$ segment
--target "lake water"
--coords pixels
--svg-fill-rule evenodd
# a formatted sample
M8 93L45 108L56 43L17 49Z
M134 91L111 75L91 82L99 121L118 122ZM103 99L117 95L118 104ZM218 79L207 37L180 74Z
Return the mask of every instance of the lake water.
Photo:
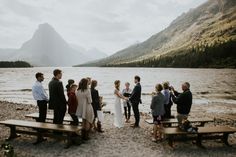
M236 69L184 69L162 68L96 68L74 67L62 67L63 75L62 81L65 87L68 79L73 79L77 82L84 77L91 77L98 81L98 88L100 95L104 97L104 101L107 103L106 110L112 110L114 103L114 86L113 84L115 80L121 80L121 89L123 89L126 81L130 82L132 87L134 86L133 79L134 75L139 75L141 77L142 93L142 98L143 104L140 105L140 110L146 112L150 111L149 107L151 100L151 96L147 94L152 92L156 83L160 83L167 81L178 90L181 91L181 84L186 81L190 82L191 86L191 90L193 93L194 104L198 105L202 105L210 103L225 103L236 104ZM52 73L55 68L51 67L38 67L36 68L18 68L14 69L0 68L0 100L28 104L36 104L32 97L31 88L35 81L35 73L40 72L44 73L45 81L44 79L43 85L48 93L48 84L52 77Z

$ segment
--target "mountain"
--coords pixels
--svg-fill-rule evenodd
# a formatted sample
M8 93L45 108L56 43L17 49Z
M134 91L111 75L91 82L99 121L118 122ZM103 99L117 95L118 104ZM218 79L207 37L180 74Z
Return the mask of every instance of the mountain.
M130 66L159 67L236 67L236 52L235 54L236 46L236 0L208 0L207 2L194 9L192 9L176 18L169 26L160 32L152 36L144 42L135 44L118 52L113 55L101 60L94 62L90 62L80 66Z
M34 66L71 66L79 63L81 64L85 62L90 61L94 59L98 59L99 58L90 57L90 54L86 56L86 53L81 51L74 48L70 45L56 32L54 28L47 23L43 23L45 24L40 24L30 40L26 41L21 47L20 49L0 49L1 56L1 60L5 60L12 61L21 60L26 61L33 65Z
M108 57L109 56L105 53L101 51L96 48L92 48L87 50L84 48L75 44L70 44L72 47L73 48L79 51L90 58L90 60L96 60Z

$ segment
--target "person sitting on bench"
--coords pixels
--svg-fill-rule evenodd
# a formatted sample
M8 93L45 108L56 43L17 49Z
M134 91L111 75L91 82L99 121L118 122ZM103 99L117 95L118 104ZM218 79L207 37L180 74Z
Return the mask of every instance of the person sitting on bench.
M174 93L174 95L171 91L171 96L174 103L177 104L177 118L179 126L181 126L182 121L183 119L187 119L191 109L192 103L192 94L190 90L190 84L187 82L186 82L182 84L182 87L183 93L178 93L172 86L171 88Z

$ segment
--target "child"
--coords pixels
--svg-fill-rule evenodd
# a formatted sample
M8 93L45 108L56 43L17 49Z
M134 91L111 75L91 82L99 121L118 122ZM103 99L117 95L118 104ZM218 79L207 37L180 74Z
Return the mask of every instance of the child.
M77 109L77 105L78 105L76 96L75 92L77 88L77 85L76 84L72 84L70 87L70 91L68 93L68 112L73 120L74 121L70 123L73 125L77 125L76 126L79 124L78 119L78 118L75 114Z
M69 96L70 88L73 83L74 85L74 80L73 79L69 79L68 82L67 86L66 84L67 94L68 98Z
M161 132L162 128L162 123L161 125L162 117L165 113L164 104L165 98L163 94L160 92L164 89L163 88L161 84L157 84L155 88L156 88L156 93L157 94L153 95L152 100L150 107L152 111L153 121L154 124L153 129L153 137L152 141L155 142L158 140L161 140L162 136ZM157 133L159 130L159 138L157 134Z
M125 113L126 123L128 123L130 118L131 112L131 105L129 101L125 100L123 101L124 111ZM130 97L130 96L132 92L132 90L130 88L130 84L131 83L127 82L125 84L125 89L122 90L122 95L126 97Z

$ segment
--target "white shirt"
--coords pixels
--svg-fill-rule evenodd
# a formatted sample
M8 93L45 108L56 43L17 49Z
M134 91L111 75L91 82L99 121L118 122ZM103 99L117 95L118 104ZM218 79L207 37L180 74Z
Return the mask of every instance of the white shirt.
M44 88L43 87L41 82L37 81L36 81L32 88L32 93L35 100L44 100L48 101L48 96Z

